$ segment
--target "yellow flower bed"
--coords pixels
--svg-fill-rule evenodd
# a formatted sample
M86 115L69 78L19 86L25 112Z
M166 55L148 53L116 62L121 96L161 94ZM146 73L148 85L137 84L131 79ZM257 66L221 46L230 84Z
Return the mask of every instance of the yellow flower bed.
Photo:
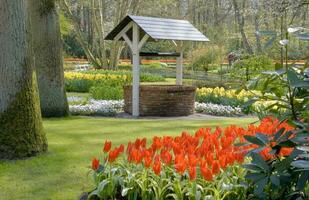
M197 95L202 96L212 95L216 97L221 97L226 98L235 99L243 101L246 101L252 97L259 94L259 92L255 91L251 91L241 90L238 94L237 91L232 89L230 90L226 90L222 87L210 88L203 87L205 88L198 88L197 91Z
M108 74L89 74L85 73L71 72L65 72L64 76L66 80L82 79L91 81L102 80L119 80L126 81L130 78L126 75L122 75Z

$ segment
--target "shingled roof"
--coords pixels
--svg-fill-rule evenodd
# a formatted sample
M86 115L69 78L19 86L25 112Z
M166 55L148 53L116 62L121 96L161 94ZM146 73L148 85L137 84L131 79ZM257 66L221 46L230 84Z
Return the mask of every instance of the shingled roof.
M205 42L210 40L205 36L198 30L189 22L185 20L167 19L163 18L149 17L139 16L127 15L105 38L105 40L113 40L122 29L126 27L126 25L132 21L136 23L141 29L145 34L149 35L151 39L156 40L169 40L190 41L203 41ZM132 33L132 29L128 31L130 37L130 33Z

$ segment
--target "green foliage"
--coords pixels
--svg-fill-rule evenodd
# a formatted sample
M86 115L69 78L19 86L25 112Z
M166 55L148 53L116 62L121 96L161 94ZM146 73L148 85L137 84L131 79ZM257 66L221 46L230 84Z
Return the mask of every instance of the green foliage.
M101 84L91 87L90 91L89 91L93 99L114 100L118 100L123 99L123 90L122 86L118 85L113 86L112 84Z
M117 90L122 90L122 86L127 84L131 84L132 80L132 76L131 72L127 71L121 71L99 70L94 71L88 71L84 72L76 73L69 72L65 73L65 87L67 92L89 92L91 87L96 86L96 88L101 88L100 91L102 92L95 92L93 88L92 93L96 97L102 96L104 90L106 92L103 88L109 86L113 86L111 87L117 86ZM150 73L140 73L140 82L163 82L166 80L162 76L149 74ZM97 76L102 76L102 78L97 78ZM117 94L121 94L118 91ZM77 74L78 76L73 75Z
M193 68L195 70L202 70L206 72L207 72L211 69L209 68L220 65L222 60L222 50L218 47L211 47L213 48L205 47L207 48L203 48L195 50L192 54L192 58L190 62L190 64Z
M241 180L243 177L243 170L237 166L231 167L226 169L225 173L220 174L216 179L210 182L200 178L193 182L189 180L186 173L186 178L182 177L178 174L173 172L174 170L170 167L166 165L164 172L159 176L155 175L151 169L145 169L143 165L136 165L122 161L117 164L107 164L101 165L100 169L93 174L96 184L96 189L91 192L89 196L89 200L99 199L102 200L118 199L131 200L139 199L146 200L152 199L161 200L167 199L176 200L201 200L209 198L210 199L219 200L223 199L230 200L237 198L242 199L246 199L246 186L241 184Z
M281 119L289 118L296 120L303 117L304 118L308 117L308 113L309 109L308 107L309 99L308 100L309 92L308 90L309 86L308 76L304 73L304 69L298 68L291 68L287 70L287 71L283 69L274 71L265 72L255 80L251 81L247 88L251 89L260 90L262 95L258 97L253 98L248 104L249 105L253 103L258 100L269 100L275 102L264 109L267 110L274 115ZM276 107L276 109L272 108ZM281 112L284 111L284 113Z
M273 68L272 60L269 58L265 56L247 56L233 63L231 74L231 76L240 80L247 81L254 77L258 75L263 71L268 70L272 70Z
M296 130L286 131L282 128L273 136L265 134L244 137L250 143L259 146L249 154L252 158L251 164L244 165L249 171L245 177L250 180L254 189L254 195L260 199L269 199L273 200L286 199L307 199L309 196L309 151L308 147L309 141L304 138L309 137L309 128L308 124L300 123L294 123ZM268 160L264 160L258 152L266 148L270 148L268 153L273 156ZM285 148L294 148L290 155L285 156L281 156L281 151Z

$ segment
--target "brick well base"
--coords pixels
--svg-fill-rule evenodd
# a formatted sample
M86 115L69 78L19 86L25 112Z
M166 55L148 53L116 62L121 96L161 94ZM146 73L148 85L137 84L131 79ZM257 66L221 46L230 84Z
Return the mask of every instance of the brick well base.
M140 103L139 107L140 111L140 116L185 116L190 115L194 113L195 94L196 88L192 86L176 85L140 85ZM132 114L132 86L131 85L127 86L124 86L124 96L125 106L124 108L125 112Z

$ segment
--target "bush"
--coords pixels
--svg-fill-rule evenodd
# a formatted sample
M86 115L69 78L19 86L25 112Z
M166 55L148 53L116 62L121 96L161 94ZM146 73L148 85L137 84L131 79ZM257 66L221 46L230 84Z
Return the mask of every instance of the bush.
M222 59L222 49L221 49L218 47L214 47L210 48L208 47L206 48L198 49L193 52L192 58L190 62L190 64L193 68L195 70L202 70L206 72L207 72L211 69L209 68L212 67L220 65L222 63L220 63Z
M95 99L113 100L118 100L123 99L123 90L122 86L116 86L105 84L107 85L98 85L91 87L90 92L92 98Z
M309 195L309 184L308 186L309 176L308 171L309 167L308 154L309 150L308 146L309 142L306 138L309 138L309 125L301 122L293 122L294 127L284 122L282 123L278 120L270 118L266 118L261 121L265 124L265 127L261 129L261 133L255 135L249 134L245 136L246 140L250 143L254 151L250 151L249 155L252 159L250 164L244 165L248 170L246 177L249 181L251 186L254 190L254 196L258 199L272 199L276 200L283 199L291 200L298 199L308 199Z
M126 84L130 82L130 78L126 75L122 74L110 74L90 73L85 73L69 72L65 72L65 83L66 91L69 92L89 92L90 88L95 85L122 85Z
M272 64L272 60L266 56L248 56L234 62L232 67L231 76L238 79L239 80L247 81L254 77L258 75L262 72L268 70L273 70L275 66Z

